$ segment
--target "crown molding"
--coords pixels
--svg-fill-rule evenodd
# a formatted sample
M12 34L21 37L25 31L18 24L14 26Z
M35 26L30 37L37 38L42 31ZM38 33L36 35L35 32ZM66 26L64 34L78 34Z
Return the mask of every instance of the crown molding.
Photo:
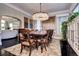
M32 16L30 13L26 12L19 8L13 5L8 3L4 3L4 5L5 5L18 11L24 14L25 16L30 17Z
M72 4L70 8L70 13L72 13L72 11L75 7L77 4L78 3L72 3Z
M70 6L70 11L72 11L77 4L78 3L72 3L71 8Z
M63 11L52 12L53 13L48 13L49 16L55 16L61 14L66 14L67 13L68 15L69 11L70 10L61 10Z

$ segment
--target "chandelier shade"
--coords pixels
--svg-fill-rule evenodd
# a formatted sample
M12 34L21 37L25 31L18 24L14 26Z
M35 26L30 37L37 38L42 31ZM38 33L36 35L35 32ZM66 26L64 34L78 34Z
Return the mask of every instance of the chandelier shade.
M32 19L35 20L39 20L44 21L42 20L47 20L49 17L47 13L39 12L34 14L33 13Z
M42 20L40 21L48 20L49 17L47 13L43 12L41 12L41 2L40 4L40 12L38 12L32 15L32 19L35 20Z

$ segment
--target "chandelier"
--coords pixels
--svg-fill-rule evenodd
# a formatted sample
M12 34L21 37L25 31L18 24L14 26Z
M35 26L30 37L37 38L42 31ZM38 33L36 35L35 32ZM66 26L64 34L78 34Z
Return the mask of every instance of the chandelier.
M35 13L32 15L32 19L35 20L42 20L40 21L48 20L49 17L47 13L43 12L41 12L41 2L40 4L40 12Z

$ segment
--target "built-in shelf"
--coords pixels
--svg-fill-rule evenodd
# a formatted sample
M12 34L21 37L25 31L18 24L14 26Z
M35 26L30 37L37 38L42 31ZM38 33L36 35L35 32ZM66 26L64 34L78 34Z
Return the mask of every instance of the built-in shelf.
M68 32L67 36L68 38L68 42L72 48L76 53L78 56L79 54L79 16L77 16L74 20L73 22L72 20L72 22L68 24Z

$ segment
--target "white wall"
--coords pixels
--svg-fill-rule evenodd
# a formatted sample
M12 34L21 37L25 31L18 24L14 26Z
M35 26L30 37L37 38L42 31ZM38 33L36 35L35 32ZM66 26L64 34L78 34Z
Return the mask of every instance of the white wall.
M24 25L24 17L26 17L24 14L14 9L7 6L3 4L0 4L0 16L3 15L7 15L11 16L16 17L21 20L21 24L22 22L21 26L23 29Z
M43 23L42 26L44 30L51 29L55 29L55 23L54 22L51 22L47 23Z

